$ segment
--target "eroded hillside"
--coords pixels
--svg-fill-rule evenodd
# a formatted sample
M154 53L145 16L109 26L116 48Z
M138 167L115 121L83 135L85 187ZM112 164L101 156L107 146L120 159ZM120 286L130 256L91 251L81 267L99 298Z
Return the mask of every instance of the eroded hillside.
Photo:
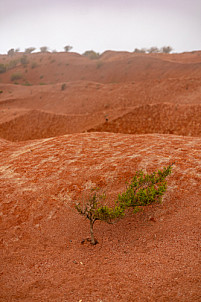
M99 131L109 131L129 133L158 133L173 133L181 135L199 136L200 112L201 76L201 56L200 52L167 55L163 54L139 54L124 52L115 52L107 51L95 60L73 53L59 53L53 54L49 53L43 54L39 53L27 55L27 63L23 65L21 61L23 54L18 54L12 58L5 56L0 56L1 63L10 66L6 72L1 74L0 95L0 136L11 141L26 140L49 137L70 133L89 131L93 128ZM12 80L12 74L19 76L18 80ZM17 61L16 65L10 64L13 60ZM117 122L119 126L110 126ZM147 116L148 122L144 122ZM184 120L185 126L181 126ZM110 122L105 125L106 120Z

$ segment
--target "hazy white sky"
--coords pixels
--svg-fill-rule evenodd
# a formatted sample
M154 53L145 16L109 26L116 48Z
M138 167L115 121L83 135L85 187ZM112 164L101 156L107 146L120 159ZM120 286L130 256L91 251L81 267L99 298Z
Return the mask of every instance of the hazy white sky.
M175 52L179 52L197 50L201 50L201 0L102 0L98 1L94 0L17 0L0 0L0 53L5 53L12 48L18 48L22 51L26 48L34 46L39 49L42 46L47 46L52 50L63 51L64 45L72 45L75 52L83 53L84 51L92 49L101 53L106 50L123 50L132 51L136 48L148 48L152 46L161 47L167 45L172 46Z

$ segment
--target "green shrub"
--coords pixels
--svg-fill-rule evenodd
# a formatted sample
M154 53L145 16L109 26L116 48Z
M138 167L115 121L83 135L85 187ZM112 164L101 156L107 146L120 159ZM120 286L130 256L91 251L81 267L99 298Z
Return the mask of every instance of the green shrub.
M40 47L40 51L43 53L49 52L48 51L48 47L46 46L42 46L44 47Z
M115 206L111 208L106 205L103 205L104 200L106 199L106 195L103 193L99 193L99 189L92 189L90 194L85 199L84 203L81 206L81 203L77 203L75 207L78 212L89 220L90 226L91 244L95 245L97 241L94 237L94 233L93 229L95 221L99 220L104 221L108 223L112 223L112 221L124 216L127 209L132 208L135 214L141 208L155 202L161 202L163 196L166 190L166 177L171 174L172 169L172 165L167 166L169 167L164 167L162 171L154 172L150 174L146 174L142 171L137 171L134 176L130 183L124 192L120 194L115 202Z
M33 62L31 65L32 70L33 69L37 67L38 66L36 62Z
M161 51L155 46L152 47L147 50L149 54L150 53L158 53Z
M8 70L12 69L16 67L19 61L17 60L11 60L7 65L7 70Z
M6 72L6 66L4 64L0 64L0 73L2 73Z
M28 63L28 60L26 55L23 55L20 60L21 64L25 67Z
M69 45L68 45L64 47L65 52L70 52L68 51L72 50L73 47Z
M11 81L15 81L21 79L22 79L22 75L19 73L15 73L11 75Z
M161 50L161 52L166 53L168 53L172 52L173 48L170 46L163 46Z
M102 61L98 61L96 65L97 69L101 68L103 66L103 62Z
M166 190L166 185L167 185L165 180L167 176L171 174L172 164L166 168L163 168L163 171L159 170L150 174L145 174L142 170L136 172L131 182L127 187L126 191L118 195L117 203L121 207L127 208L132 207L136 213L140 207L146 206L154 202L161 202L162 197Z
M66 88L66 84L65 83L61 85L61 89L63 92Z
M96 189L91 189L91 191L88 197L88 201L87 202L83 204L77 203L75 207L78 212L89 220L90 224L91 245L92 244L94 245L99 242L94 238L94 233L93 228L95 221L100 220L100 221L104 221L108 223L112 223L113 220L121 217L124 216L124 209L119 207L120 206L115 206L115 208L110 208L107 206L102 204L102 202L106 199L106 195L103 193L99 193L99 188L94 188Z
M25 49L25 53L29 54L36 50L36 48L34 47L30 47Z
M0 94L4 93L2 92L4 91L0 90Z
M85 56L89 58L90 59L98 59L100 56L100 54L92 50L87 50L89 51L85 51L83 54L83 56Z
M13 56L15 54L15 50L13 48L9 50L8 50L7 54L9 55L7 56Z
M141 49L135 48L134 52L137 53L146 53L146 49L144 48Z

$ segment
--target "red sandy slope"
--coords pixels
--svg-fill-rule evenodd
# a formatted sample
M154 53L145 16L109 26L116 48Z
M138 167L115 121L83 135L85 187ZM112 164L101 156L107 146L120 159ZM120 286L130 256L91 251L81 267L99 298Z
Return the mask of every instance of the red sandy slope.
M24 143L6 145L6 141L1 141L0 163L1 207L1 280L0 301L153 301L199 301L200 293L200 265L199 261L200 247L200 223L201 169L201 139L197 138L163 135L129 135L102 133L76 134ZM73 208L73 202L79 200L86 189L93 185L108 188L109 196L113 197L125 187L125 181L130 180L135 170L153 171L175 161L173 172L168 181L168 189L162 205L149 207L142 213L135 214L129 213L124 219L113 225L97 223L94 230L100 243L94 247L81 244L81 240L89 235L89 225Z

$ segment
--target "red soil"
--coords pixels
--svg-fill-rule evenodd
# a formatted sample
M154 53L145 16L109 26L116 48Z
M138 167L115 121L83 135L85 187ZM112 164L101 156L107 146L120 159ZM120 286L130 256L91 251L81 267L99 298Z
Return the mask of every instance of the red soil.
M16 67L0 75L0 164L0 301L52 301L110 302L115 301L200 301L201 294L200 281L200 227L201 173L201 52L167 55L163 54L143 55L124 52L106 52L97 60L90 60L75 53L41 54L27 55L29 63L24 69L18 61ZM142 169L148 172L162 168L175 161L172 175L168 179L167 191L161 205L153 205L136 214L128 212L125 218L112 225L96 222L95 227L95 235L99 242L95 247L87 243L81 244L82 240L89 236L89 225L74 209L74 203L82 199L87 189L93 186L105 187L110 203L125 187L125 182L130 180L136 170ZM29 82L33 86L11 85L10 75L21 72L23 77L18 84ZM21 53L14 57L0 56L0 64L22 57ZM83 133L92 130L102 132ZM65 82L66 86L63 91L61 87ZM49 85L39 85L41 81Z
M90 129L90 131L95 131L102 132L106 131L108 132L137 134L146 133L155 133L174 134L186 136L201 136L201 105L183 105L175 104L177 105L163 103L165 104L159 104L147 105L139 106L130 112L122 116L111 121L112 122L108 121L101 125L93 129Z

